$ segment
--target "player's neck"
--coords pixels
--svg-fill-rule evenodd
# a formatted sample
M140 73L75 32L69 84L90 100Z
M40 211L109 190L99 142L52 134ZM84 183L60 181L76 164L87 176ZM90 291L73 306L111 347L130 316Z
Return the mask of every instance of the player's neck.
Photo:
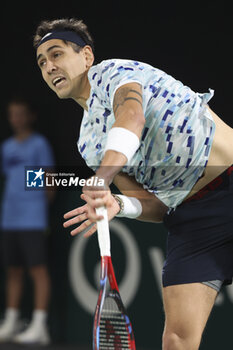
M86 103L90 95L90 93L91 87L88 79L87 72L86 73L82 78L82 79L80 86L82 87L76 90L80 90L79 91L76 97L75 95L73 98L81 107L87 111L88 109L87 103Z

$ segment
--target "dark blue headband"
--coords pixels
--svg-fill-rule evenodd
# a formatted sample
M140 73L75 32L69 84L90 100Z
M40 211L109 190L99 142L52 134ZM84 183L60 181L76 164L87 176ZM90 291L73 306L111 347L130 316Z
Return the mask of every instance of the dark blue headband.
M37 47L37 48L42 44L49 40L56 39L64 40L72 42L82 47L83 47L88 44L76 33L73 31L54 31L49 33L48 33L43 37L42 38Z

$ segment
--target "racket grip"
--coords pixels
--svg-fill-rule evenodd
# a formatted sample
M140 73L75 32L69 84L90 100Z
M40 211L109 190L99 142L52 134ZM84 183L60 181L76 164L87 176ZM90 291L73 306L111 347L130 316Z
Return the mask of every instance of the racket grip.
M111 256L110 249L110 238L109 227L107 211L106 207L102 206L103 207L96 208L96 211L97 215L101 215L104 218L99 221L97 221L97 229L98 239L100 251L100 255L103 256Z

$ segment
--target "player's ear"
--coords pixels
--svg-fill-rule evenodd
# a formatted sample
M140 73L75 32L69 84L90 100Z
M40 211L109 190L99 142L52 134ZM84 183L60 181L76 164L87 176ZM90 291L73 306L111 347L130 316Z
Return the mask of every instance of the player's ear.
M92 49L89 45L86 45L83 49L83 53L86 60L86 67L89 68L93 65L94 59L94 55Z

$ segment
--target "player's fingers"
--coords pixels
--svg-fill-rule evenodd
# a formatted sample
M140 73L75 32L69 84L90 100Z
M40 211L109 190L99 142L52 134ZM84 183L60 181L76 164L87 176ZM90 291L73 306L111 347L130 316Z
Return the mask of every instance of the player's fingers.
M86 201L86 203L90 205L90 204L93 200L91 197L86 194L83 194L79 197L81 197L81 199Z
M93 208L98 208L102 206L103 206L107 207L111 205L111 200L109 199L109 195L107 195L102 198L97 198L93 204Z
M74 236L82 232L83 231L79 229L81 228L79 227L74 229L69 233L73 236Z
M101 201L101 198L97 198L95 199L88 196L84 194L81 198L85 200L88 205L88 208L95 208L97 203L98 203L99 200L101 204L102 199Z
M81 225L70 232L72 236L76 235L81 233L85 235L91 228L92 230L92 227L96 224L90 221L91 220L87 220L85 221L81 224Z
M66 228L73 225L81 222L87 219L87 214L85 213L83 214L81 214L63 223L63 226Z
M103 216L99 215L97 215L94 211L92 214L92 212L88 214L88 217L91 222L96 222L101 220L102 218L103 220Z
M88 197L84 194L81 194L80 198L85 201L86 201L86 197Z
M94 224L84 235L85 238L89 237L95 233L97 229L97 224Z
M87 207L86 204L78 208L72 210L64 214L64 218L67 219L68 219L74 216L81 214L85 212Z
M103 216L98 214L96 211L96 209L92 207L88 207L88 210L87 215L88 219L92 221L93 222L99 221L99 220L103 219ZM100 202L100 200L96 201L99 202ZM99 206L101 206L100 204Z

